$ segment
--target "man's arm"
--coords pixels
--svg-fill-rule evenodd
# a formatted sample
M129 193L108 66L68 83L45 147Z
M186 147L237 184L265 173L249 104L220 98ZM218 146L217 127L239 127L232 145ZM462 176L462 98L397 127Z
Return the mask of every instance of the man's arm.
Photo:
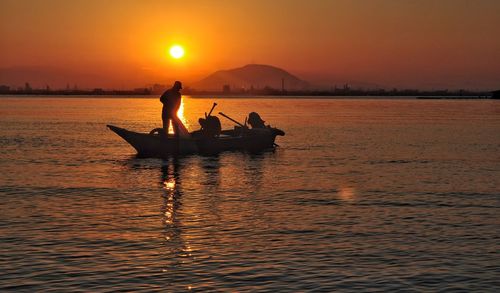
M160 97L160 102L164 104L167 102L169 94L169 92L167 89Z

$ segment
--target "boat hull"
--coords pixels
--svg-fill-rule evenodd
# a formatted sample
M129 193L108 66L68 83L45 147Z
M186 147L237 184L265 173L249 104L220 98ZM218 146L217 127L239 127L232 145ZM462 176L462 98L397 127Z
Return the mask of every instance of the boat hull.
M249 135L233 137L234 136L225 136L223 135L217 138L204 138L196 140L199 153L206 154L213 154L225 151L235 151L240 150L252 152L256 152L268 149L274 148L276 135L269 131L255 135Z
M274 148L276 136L285 134L281 130L269 129L259 129L247 131L244 135L235 135L232 130L223 131L221 136L216 138L207 138L202 136L176 139L172 136L153 134L148 134L135 132L111 125L106 126L131 145L136 150L139 157L158 157L162 158L171 156L195 154L216 154L225 151L243 151L256 152Z
M185 138L176 139L172 137L164 136L156 134L155 135L135 132L111 125L107 125L110 130L111 130L130 144L137 152L138 156L145 157L166 157L172 155L190 154L197 153L198 149L195 141L189 138L185 139Z

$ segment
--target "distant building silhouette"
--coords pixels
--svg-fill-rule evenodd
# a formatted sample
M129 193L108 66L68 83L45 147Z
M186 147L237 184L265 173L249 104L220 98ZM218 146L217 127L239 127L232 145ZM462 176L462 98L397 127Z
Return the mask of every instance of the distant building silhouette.
M27 92L31 92L32 90L32 89L31 85L27 82L26 81L24 90Z
M147 95L151 94L151 90L147 88L134 88L132 91L134 94Z
M226 85L223 85L222 89L223 93L230 93L231 91L230 85L228 84L224 84Z
M150 92L154 94L158 94L163 93L169 87L163 84L153 84L150 88Z
M8 93L10 91L10 87L5 85L0 85L0 93Z
M492 99L500 99L500 90L495 90L497 91L493 91L492 94Z

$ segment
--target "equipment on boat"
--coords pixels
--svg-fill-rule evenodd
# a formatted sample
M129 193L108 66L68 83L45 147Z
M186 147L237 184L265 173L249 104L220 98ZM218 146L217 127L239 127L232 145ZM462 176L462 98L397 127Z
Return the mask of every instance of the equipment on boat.
M199 131L203 136L208 137L217 137L220 135L221 131L221 124L219 118L215 116L211 116L211 114L217 103L214 103L208 115L205 112L205 118L200 118L199 121L200 126L201 124L201 128Z
M233 122L241 127L246 127L246 126L237 121L221 112L219 112L220 115L224 117Z

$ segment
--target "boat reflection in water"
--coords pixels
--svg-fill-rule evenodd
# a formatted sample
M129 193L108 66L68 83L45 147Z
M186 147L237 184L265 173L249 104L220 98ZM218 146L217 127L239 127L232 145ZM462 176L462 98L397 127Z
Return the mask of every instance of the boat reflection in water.
M240 235L228 238L226 229L247 229L241 225L243 220L259 226L266 225L264 223L273 219L266 205L267 199L260 194L264 181L264 171L273 165L265 163L274 160L277 154L273 152L264 152L260 154L248 154L235 152L221 155L205 156L174 157L159 161L155 160L143 161L134 158L135 162L146 162L147 168L157 168L156 191L159 198L155 220L158 226L150 228L159 231L158 253L150 259L155 263L159 273L164 275L166 280L186 288L212 288L212 284L205 284L205 276L196 275L193 268L204 266L216 269L223 265L227 247L239 247L241 240Z
M173 158L169 160L165 160L161 167L161 181L160 181L162 193L162 205L160 209L162 221L162 236L164 245L163 260L167 262L163 267L162 272L169 272L171 267L176 267L185 262L186 258L191 257L191 249L188 243L184 238L182 224L178 218L178 214L182 207L182 198L180 174L180 164L177 159Z
M172 225L174 221L174 211L179 207L181 194L177 185L180 184L179 177L178 169L179 165L178 160L174 158L174 159L165 162L168 164L162 165L161 170L162 171L161 182L163 186L163 197L164 199L162 209L162 213L164 217L164 223L167 225Z
M200 234L199 227L205 222L201 219L207 219L207 214L218 218L220 199L218 190L220 183L220 156L204 157L195 157L173 158L162 161L160 180L158 185L162 199L160 210L162 243L159 257L156 261L161 265L161 273L165 274L165 278L170 282L181 284L188 290L200 285L200 280L197 280L197 276L191 275L192 268L205 262L210 262L212 257L210 253L200 253L207 248L199 241ZM211 238L207 236L206 241L211 242ZM184 194L185 190L190 192Z

